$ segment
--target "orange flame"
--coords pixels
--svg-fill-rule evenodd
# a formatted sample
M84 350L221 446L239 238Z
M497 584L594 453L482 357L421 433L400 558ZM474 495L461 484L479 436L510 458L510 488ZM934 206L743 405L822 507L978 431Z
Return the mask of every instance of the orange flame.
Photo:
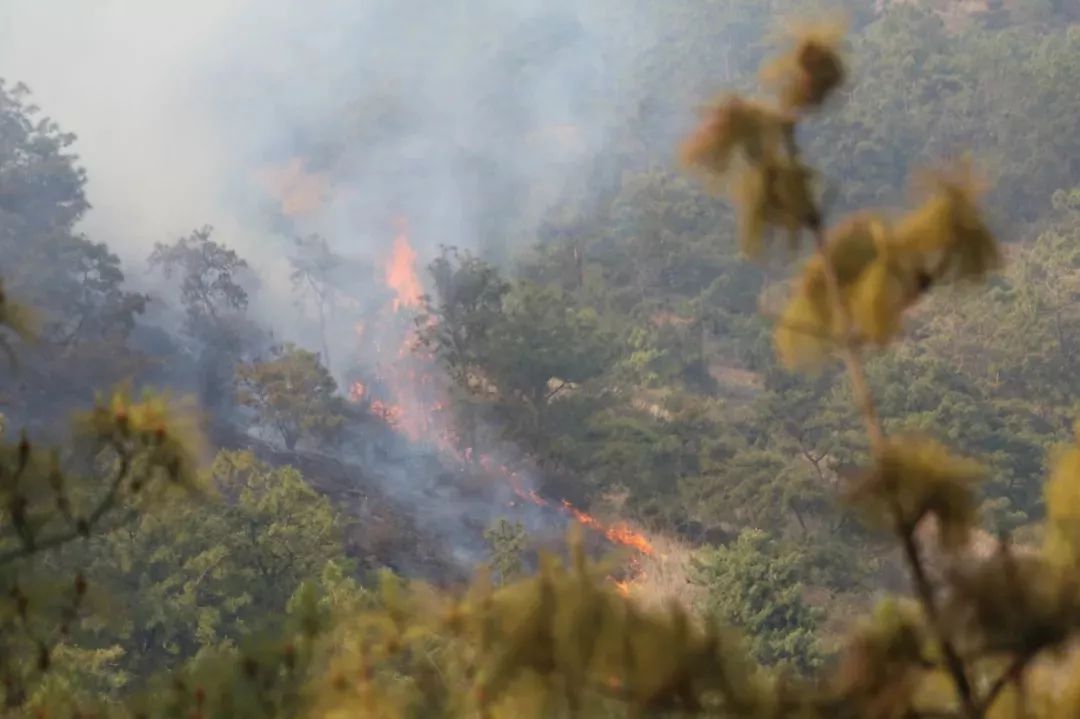
M567 501L563 500L563 508L583 525L601 532L612 542L633 548L644 554L649 555L653 554L652 545L644 535L633 530L624 522L620 522L613 525L606 525L594 517L574 507Z
M647 555L652 555L654 551L652 545L644 534L634 531L625 521L609 525L571 505L567 500L563 500L559 506L581 524L602 534L613 543L629 547ZM484 469L503 476L518 496L538 506L551 507L551 503L542 497L534 490L525 488L518 473L510 469L505 465L497 465L489 456L481 455L475 459ZM471 457L471 451L465 451L466 459Z
M528 488L520 473L483 454L474 455L471 449L461 451L451 430L444 427L439 432L439 421L432 426L431 418L439 414L446 406L438 398L439 390L437 378L430 370L434 365L430 356L422 361L409 361L417 355L409 337L405 337L395 358L388 358L379 377L393 402L371 399L370 411L414 441L422 439L433 443L441 450L465 463L475 463L491 474L504 480L518 497L535 505L559 509L586 527L602 534L613 543L629 547L643 554L652 555L654 550L648 538L624 522L609 525L571 505L568 501L552 502L540 496L535 490ZM396 294L392 307L395 313L403 307L417 307L422 300L423 288L416 271L417 252L410 246L406 221L400 220L385 268L385 282ZM358 382L352 386L350 396L363 397L367 389ZM626 579L616 584L620 591L627 590L632 579ZM355 329L357 336L362 338L365 328L359 323Z
M350 386L348 394L351 402L360 402L363 398L366 391L366 387L362 382L356 381Z
M399 426L402 421L404 413L401 407L394 405L385 403L379 400L373 400L370 406L371 412L391 426Z
M258 174L258 179L267 191L278 201L282 214L291 217L306 215L316 211L323 205L329 193L328 180L324 175L308 172L300 158L294 158L283 166L263 168Z
M387 284L398 295L393 304L395 312L402 307L415 307L419 305L423 292L422 285L416 272L415 265L417 254L408 241L407 229L403 220L400 224L399 233L394 238L389 259L385 268L385 279Z

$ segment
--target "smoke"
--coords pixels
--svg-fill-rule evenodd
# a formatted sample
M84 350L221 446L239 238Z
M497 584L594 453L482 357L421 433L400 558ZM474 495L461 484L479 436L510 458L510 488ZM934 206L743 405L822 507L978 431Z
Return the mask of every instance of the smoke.
M6 0L0 8L0 77L31 86L36 103L65 130L80 136L75 147L89 173L88 193L93 206L83 227L94 240L105 241L127 261L136 276L154 242L181 235L210 220L231 231L241 218L221 200L227 176L235 171L215 116L197 84L207 49L220 41L220 33L246 4L246 0L220 0L186 3L146 3L115 0L87 3L76 0Z
M144 284L145 258L154 242L171 240L207 222L215 226L217 239L236 249L253 264L264 283L259 309L286 335L290 301L286 259L289 234L319 231L339 251L380 263L393 239L393 218L407 216L424 263L440 243L468 247L498 258L532 237L545 212L559 199L589 193L593 161L604 154L625 104L619 101L633 72L627 47L649 48L650 15L612 0L341 0L200 0L146 3L139 0L6 0L0 10L0 77L27 83L49 115L80 138L76 146L89 175L88 195L93 207L83 227L93 239L107 242L125 261L133 284Z
M633 108L637 55L656 47L654 10L622 0L197 0L170 3L139 0L5 0L0 9L0 77L30 85L36 102L63 128L80 136L75 148L88 172L88 197L93 206L81 229L120 254L133 287L155 290L155 282L146 276L146 258L155 242L170 241L208 223L215 227L214 237L247 258L261 282L251 310L278 335L318 348L313 321L301 322L288 277L292 237L319 232L337 252L375 269L354 279L349 294L375 305L387 297L386 286L371 286L370 278L381 276L401 219L406 219L422 267L441 245L457 245L499 261L534 239L546 213L559 202L601 191L597 164L619 140L621 123ZM507 504L507 496L450 500L446 486L426 485L432 508L453 519L454 507L484 518ZM396 478L388 485L417 503L422 483L401 463L387 461L381 471ZM357 353L351 319L341 317L329 344L334 358Z

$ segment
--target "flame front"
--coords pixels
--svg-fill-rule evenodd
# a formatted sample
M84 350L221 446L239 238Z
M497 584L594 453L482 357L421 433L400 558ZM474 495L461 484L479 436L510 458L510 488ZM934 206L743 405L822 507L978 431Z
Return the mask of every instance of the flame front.
M647 538L642 534L633 530L624 521L611 525L606 525L596 518L574 507L564 499L562 503L565 510L579 522L584 525L602 533L612 542L633 548L644 554L649 555L653 554L653 547Z
M386 284L398 295L393 304L395 312L403 307L416 307L420 305L423 292L422 286L415 266L417 254L409 243L407 229L403 220L398 233L393 240L390 256L385 267L385 276Z
M370 411L412 440L428 442L445 455L474 468L480 468L490 476L505 482L518 497L535 505L560 511L586 527L605 536L612 543L628 547L645 555L653 555L654 549L648 538L624 522L608 524L566 502L549 501L528 486L521 473L487 456L468 449L462 451L452 429L437 420L446 406L442 399L444 390L434 370L435 364L431 355L419 356L415 350L414 336L411 331L403 336L395 356L382 356L378 363L379 385L370 389L358 380L349 388L352 401L368 400ZM385 282L394 293L391 311L377 322L395 326L394 318L402 309L420 307L424 290L416 270L417 253L410 244L406 222L401 219L385 264ZM631 560L629 577L615 583L618 591L625 593L640 573L636 560ZM358 323L356 330L358 338L364 336L366 328Z
M519 474L505 465L497 464L484 454L475 459L479 465L491 473L497 474L504 478L517 496L538 506L549 507L557 506L585 527L601 533L610 541L636 550L647 556L655 553L651 543L645 535L632 529L625 521L608 525L595 517L575 507L565 499L558 506L541 497L534 489L526 489ZM471 458L471 452L466 451L465 455L466 459Z

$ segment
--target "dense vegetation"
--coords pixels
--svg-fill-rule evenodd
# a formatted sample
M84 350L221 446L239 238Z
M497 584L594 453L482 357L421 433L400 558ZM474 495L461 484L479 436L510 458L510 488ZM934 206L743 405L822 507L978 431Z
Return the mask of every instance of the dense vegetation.
M77 230L88 205L72 137L38 115L23 87L0 86L0 314L13 363L3 381L6 439L0 459L0 669L5 711L63 716L95 710L120 716L618 716L631 715L967 717L1072 715L1080 699L1069 652L1080 620L1076 522L1080 468L1073 360L1080 349L1080 142L1071 124L1080 108L1080 8L1069 2L988 3L986 12L955 15L915 2L878 9L852 0L848 39L828 24L796 25L784 48L757 41L776 23L781 3L728 0L651 10L672 46L639 49L625 27L633 81L621 77L615 147L596 160L593 186L552 206L526 248L507 257L504 236L477 236L474 252L448 247L429 265L430 289L417 313L418 353L434 358L446 383L455 457L499 456L536 474L539 497L634 521L686 560L672 590L649 583L663 564L637 572L588 559L587 542L574 538L565 561L541 552L521 523L502 518L483 530L492 570L467 588L432 588L433 576L399 576L367 552L381 528L358 521L344 487L329 493L317 458L336 458L354 437L386 430L377 406L347 401L338 385L347 357L328 370L330 316L346 307L333 249L318 236L296 240L293 286L310 315L318 352L279 340L248 311L257 284L249 264L208 227L155 247L147 260L173 294L155 298L127 291L120 260ZM718 99L683 145L684 169L671 162L683 123L671 119L722 87L745 92ZM927 176L914 199L903 200L912 176L965 148L991 183L984 196L964 162ZM95 392L122 382L196 395L198 409L155 393ZM515 232L515 215L492 217L491 233ZM64 415L88 405L69 436L60 429ZM629 598L616 591L609 575L628 576ZM870 607L883 589L903 595Z

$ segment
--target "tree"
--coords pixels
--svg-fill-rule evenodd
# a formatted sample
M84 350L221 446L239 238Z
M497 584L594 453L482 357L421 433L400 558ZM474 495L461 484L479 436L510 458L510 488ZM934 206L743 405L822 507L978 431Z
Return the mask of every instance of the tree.
M136 358L125 341L145 307L147 297L127 291L119 259L102 244L92 242L76 230L89 205L84 192L86 176L71 148L76 136L64 132L31 103L29 90L23 85L9 86L0 81L0 254L3 258L5 289L33 308L39 317L38 346L22 351L26 361L19 381L35 392L18 392L24 397L34 396L38 414L55 416L72 411L70 397L55 413L42 406L42 395L53 399L66 392L85 394L87 386L114 382L129 372Z
M566 295L556 288L519 283L505 296L501 321L493 328L482 366L488 378L498 389L503 406L522 437L534 432L538 438L549 429L546 420L549 407L558 395L601 375L612 360L612 337L601 327L597 314L589 309L576 307Z
M538 378L582 377L544 405L550 436L596 425L597 414L643 406L631 423L609 416L612 466L679 464L672 474L718 475L743 471L766 486L747 506L758 516L789 487L781 478L799 461L807 476L826 463L843 478L846 498L872 528L894 543L911 579L910 597L883 602L845 639L837 661L807 679L778 673L747 656L745 644L710 617L694 617L679 606L656 612L618 594L606 579L610 567L589 561L581 542L572 542L568 562L541 556L537 575L494 588L482 575L467 592L446 592L385 577L372 604L333 616L310 582L288 602L288 619L277 636L205 653L184 669L155 683L131 713L147 716L504 716L919 717L1076 716L1080 685L1067 654L1080 634L1080 603L1075 584L1080 568L1080 436L1071 437L1051 464L1042 539L1028 547L989 539L977 529L978 484L984 468L927 435L934 433L957 445L969 438L951 431L966 423L989 445L1011 435L989 394L936 357L911 357L899 340L917 302L986 278L1002 258L967 173L954 170L938 176L912 209L892 217L868 212L830 223L814 172L801 151L803 121L839 89L846 74L835 30L812 28L800 32L767 75L774 92L763 99L727 98L712 107L686 147L685 160L712 181L734 185L744 250L760 257L780 238L811 251L774 322L773 342L784 367L809 373L843 362L847 386L786 384L767 376L761 403L728 403L729 425L672 390L659 399L616 385L603 361L595 371L560 340L609 336L609 322L622 330L632 323L585 308L591 268L584 266L582 285L517 283L499 305L499 320L475 357L508 408L522 411ZM710 566L744 576L765 568L792 580L796 561L780 543L746 550ZM765 631L806 623L793 593L779 593L791 612L776 614L752 592L724 609ZM756 19L770 4L732 0L667 11L684 19L753 6ZM823 423L787 430L779 401L796 399L792 414L801 419L819 396L828 407ZM956 91L952 78L915 78L903 64L897 77L933 97ZM720 318L739 331L745 354L760 358L760 326L731 315ZM850 399L867 437L850 442L849 421L830 405L834 394ZM645 266L631 287L643 311L662 278ZM738 428L730 436L678 445L677 421L700 435L719 427ZM31 640L19 647L24 666L42 667L40 646ZM575 403L597 385L613 404L598 408ZM1031 439L1022 431L1018 466L1030 465ZM49 502L49 474L26 474ZM730 59L718 42L711 57L727 76ZM677 372L655 371L657 385L673 383ZM798 628L792 645L780 640L780 651L805 646ZM931 41L948 39L939 27L925 26ZM17 618L21 595L13 592L8 616ZM903 426L910 419L924 420L919 434ZM711 36L700 23L694 37Z
M241 274L247 270L248 264L232 250L212 240L212 227L206 226L170 244L157 243L148 260L151 267L160 270L165 278L179 278L180 301L185 313L185 330L199 345L199 364L202 372L200 398L206 407L220 408L233 382L233 370L245 347L257 334L257 330L245 315L249 300L247 291L241 283Z
M321 362L318 355L291 344L285 344L272 349L270 359L241 364L237 370L239 404L255 411L259 421L279 433L287 448L292 451L300 439L307 438L323 443L333 442L345 420L343 399L335 395L337 388L336 382Z
M999 645L1002 604L1030 606L1024 596L1035 577L1053 583L1052 555L1017 564L1006 547L982 564L957 568L944 609L940 593L927 571L927 558L918 533L932 521L937 552L949 559L967 544L975 515L974 483L984 474L981 466L918 434L888 435L869 382L863 354L871 346L885 347L897 337L904 313L928 291L944 284L983 280L1000 263L1001 253L979 210L970 170L963 166L934 178L921 205L895 223L866 212L829 229L810 185L813 173L802 161L795 126L820 105L845 77L834 34L812 30L796 38L791 53L777 61L770 72L780 95L775 106L749 105L737 96L720 104L684 148L686 162L717 178L730 174L733 160L739 158L736 200L743 215L742 240L747 253L759 253L770 229L785 231L792 243L809 234L815 249L776 327L775 341L780 358L791 368L817 367L834 352L844 360L855 404L866 427L870 448L869 467L850 491L851 500L871 522L891 532L900 544L911 576L918 609L890 619L885 645L857 647L850 655L842 688L857 703L903 713L915 704L917 683L904 695L888 697L891 681L880 675L890 661L912 666L926 642L941 661L936 674L951 686L952 697L935 697L938 706L953 708L959 716L984 717L1007 685L1018 681L1033 656L1016 634ZM1004 671L983 667L963 653L968 646L992 646L1003 655ZM1075 605L1052 588L1054 615L1064 618ZM1061 634L1052 633L1035 640L1039 651L1060 641ZM960 624L946 622L942 617L965 603L974 603L953 616L969 618ZM896 642L921 631L912 654ZM989 586L1009 587L1009 600Z
M331 368L331 363L327 337L327 323L336 303L337 291L332 278L341 268L344 259L332 251L324 238L318 235L305 236L294 239L297 254L289 258L292 268L290 276L294 289L302 298L310 301L314 306L318 322L323 361L327 368Z
M163 671L177 669L200 652L238 645L251 633L276 626L293 594L303 582L318 582L329 565L336 564L347 572L350 566L343 549L343 522L326 497L318 495L292 467L272 467L256 460L250 453L221 451L204 472L200 482L217 495L201 502L179 497L117 530L97 536L63 562L91 577L97 594L107 598L110 616L75 633L64 645L117 653L108 670L100 673L98 688L117 673L134 687Z
M197 337L217 339L221 335L222 325L231 314L242 313L248 307L248 293L240 283L240 274L248 268L247 263L232 250L212 240L212 227L205 226L170 244L156 243L148 261L151 267L160 270L166 278L180 277L180 299L186 314L188 331Z
M463 388L475 386L475 374L480 371L492 333L502 318L503 300L511 286L500 276L495 268L468 252L445 246L428 268L435 285L435 295L425 298L424 316L419 323L421 341L437 357L457 384Z
M80 242L72 268L78 278L78 283L71 290L71 295L53 298L66 309L62 320L57 321L55 332L58 343L70 347L88 339L125 341L133 329L137 318L145 311L148 296L142 294L126 292L121 289L124 279L117 256L108 251L105 245Z
M823 658L815 635L821 618L821 611L809 606L803 598L803 578L807 559L798 552L781 546L762 531L745 529L731 545L704 550L694 559L693 581L706 589L703 610L723 623L740 629L748 634L752 655L767 666L788 665L804 675L810 674L822 664Z
M495 410L509 436L541 454L550 446L548 415L556 398L582 391L579 386L604 374L614 358L613 336L602 327L596 311L578 307L571 296L554 286L521 281L507 284L491 266L467 253L449 248L430 267L436 288L435 296L427 299L426 316L418 319L421 340L447 369L460 394L467 402L480 403ZM465 422L471 428L480 420L473 406Z
M1047 196L1077 177L1075 136L1061 130L1060 119L1075 110L1077 93L1052 90L1054 73L1075 74L1078 39L1067 23L1050 24L1016 18L1007 31L986 30L973 23L953 28L930 3L889 3L883 13L852 41L860 63L860 80L845 91L844 102L808 132L808 153L820 159L845 208L899 202L912 169L964 147L976 154L994 181L990 206L1002 209L994 219L1017 228L1040 215ZM1015 109L1032 106L1045 108L1037 117ZM988 71L991 66L1004 69L1000 74Z

